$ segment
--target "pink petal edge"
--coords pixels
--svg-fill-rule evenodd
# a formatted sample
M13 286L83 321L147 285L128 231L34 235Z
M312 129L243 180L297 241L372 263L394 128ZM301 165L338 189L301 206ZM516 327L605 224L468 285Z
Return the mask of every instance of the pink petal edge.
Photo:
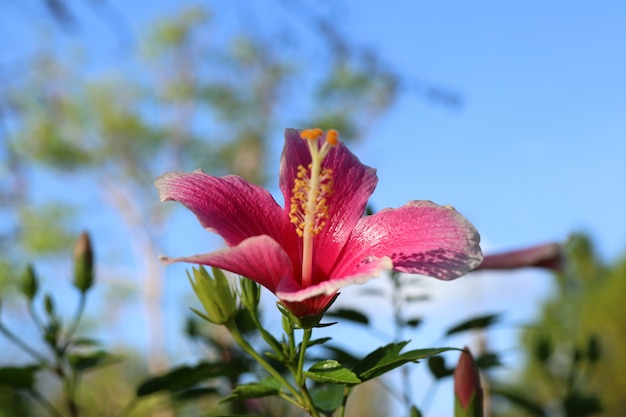
M300 302L319 295L331 295L336 293L339 289L352 284L362 284L373 278L379 277L382 272L390 270L394 267L390 257L383 257L381 258L371 258L358 269L354 275L338 278L333 278L313 286L301 289L294 283L282 283L276 294L280 299L290 302Z
M385 209L371 216L364 217L357 225L334 272L341 275L353 268L356 263L368 256L384 257L389 255L394 265L393 269L402 272L426 275L443 280L449 280L457 278L477 267L482 260L482 253L479 245L480 237L474 226L451 206L440 206L429 201L411 201L398 209Z
M277 242L267 235L262 235L246 239L236 246L209 253L176 258L171 258L162 256L161 259L166 265L178 262L185 262L206 265L226 270L253 280L275 293L280 282L293 282L292 274L293 270L291 260Z

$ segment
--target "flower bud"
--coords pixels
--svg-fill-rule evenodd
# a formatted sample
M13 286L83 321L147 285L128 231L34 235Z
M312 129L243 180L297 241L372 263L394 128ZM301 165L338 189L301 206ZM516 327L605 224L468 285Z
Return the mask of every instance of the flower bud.
M556 243L549 243L535 246L498 254L488 255L484 257L482 262L475 270L508 270L529 267L536 267L543 268L558 272L563 269L563 251L562 246Z
M213 277L210 275L203 266L193 269L193 278L187 273L193 289L196 295L205 309L206 315L199 312L192 308L192 310L201 317L215 324L224 324L231 320L235 315L237 306L236 295L226 277L220 269L212 268Z
M93 252L89 236L86 232L80 233L80 235L74 249L74 267L75 271L74 278L74 286L82 292L85 293L90 289L94 281L94 271L93 264L94 259Z
M29 301L32 301L36 295L38 290L38 280L34 269L32 265L28 265L26 270L22 277L20 284L20 289L22 293L27 297Z
M455 412L455 417L483 417L483 396L480 379L479 371L469 350L465 348L461 355L454 373Z
M254 281L244 277L240 278L240 297L242 305L252 312L256 312L260 299L260 295L261 293L259 284Z
M53 316L55 312L55 309L54 302L50 294L45 294L44 299L44 307L46 312L49 317Z

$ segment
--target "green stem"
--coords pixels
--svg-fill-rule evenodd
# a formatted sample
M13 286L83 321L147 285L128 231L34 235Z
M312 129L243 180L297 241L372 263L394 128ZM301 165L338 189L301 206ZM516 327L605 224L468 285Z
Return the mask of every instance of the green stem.
M46 358L38 352L32 348L13 333L0 322L0 330L10 341L42 364L48 367L51 367Z
M79 302L74 318L65 338L65 342L61 348L64 352L69 345L73 337L77 330L83 315L85 309L86 303L86 292L81 292Z
M303 373L305 357L305 353L312 335L312 328L305 328L304 330L299 352L295 378L296 378L296 382L304 395L304 399L307 409L312 417L317 417L318 413L314 405L306 384L306 378Z
M34 308L34 305L31 299L28 303L28 310L31 317L39 330L42 331L44 330L44 326L42 321L41 319Z
M297 400L301 405L303 397L296 388L295 388L273 367L245 340L232 320L224 324L230 332L236 342L242 349L256 360L266 371L283 385Z
M250 312L250 316L255 326L259 331L261 335L264 340L274 351L280 358L284 358L284 353L282 347L274 337L264 328L260 322L259 318L256 311L249 310Z
M347 402L348 397L351 391L351 387L345 386L344 391L344 393L341 408L340 417L344 417L345 415L346 408Z
M298 362L297 366L296 383L301 386L304 384L303 372L305 356L305 353L312 334L312 328L308 328L304 330L302 341L299 352Z

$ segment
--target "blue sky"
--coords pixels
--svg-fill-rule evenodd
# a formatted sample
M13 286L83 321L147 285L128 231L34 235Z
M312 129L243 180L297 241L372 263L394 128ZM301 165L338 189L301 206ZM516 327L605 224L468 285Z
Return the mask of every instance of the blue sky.
M374 125L364 141L352 148L363 162L378 169L379 185L371 201L377 209L399 206L412 199L429 199L441 204L451 204L472 221L481 233L486 253L549 241L564 241L572 231L589 232L604 258L610 260L626 252L626 23L626 2L618 1L585 2L560 0L551 2L525 1L436 2L432 1L347 1L336 17L337 28L361 44L374 47L395 70L418 82L438 84L461 94L463 106L456 108L441 106L404 93L386 116ZM517 325L533 316L538 302L549 294L550 276L538 271L521 271L510 275L482 274L452 283L424 283L433 292L435 301L422 307L433 319L425 325L426 342L434 341L442 328L463 318L465 314L507 310L507 324ZM135 32L183 2L113 2ZM115 43L102 22L82 28L82 35L102 40L102 54L114 55ZM509 348L515 339L506 327L493 336L496 347ZM202 238L201 245L219 243L219 239ZM446 409L433 407L433 415L446 415ZM186 217L180 225L193 225L193 221ZM32 28L13 27L13 31L28 31ZM276 139L276 160L281 141ZM195 230L192 236L201 236L202 230ZM183 266L171 274L182 274ZM276 12L270 6L265 13ZM178 231L172 228L173 240Z

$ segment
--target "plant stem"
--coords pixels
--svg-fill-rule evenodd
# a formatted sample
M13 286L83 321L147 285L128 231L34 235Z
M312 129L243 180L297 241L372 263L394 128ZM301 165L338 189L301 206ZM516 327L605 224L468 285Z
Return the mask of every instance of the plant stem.
M86 292L81 292L79 302L74 318L65 338L65 342L61 348L64 352L71 342L72 339L77 330L86 306Z
M296 382L300 386L304 384L303 373L304 363L305 357L305 353L312 334L312 329L308 328L304 330L303 336L299 352L297 367Z
M34 307L32 300L31 299L28 303L28 310L31 317L39 330L42 331L44 330L44 326L42 321L41 320Z
M225 325L233 337L235 341L242 349L256 360L267 372L281 383L297 400L301 405L303 399L302 394L296 389L273 367L245 340L235 325L233 320L229 320Z
M305 328L304 330L299 352L295 378L298 385L304 395L304 399L306 403L307 409L312 417L317 417L318 414L306 385L306 379L303 372L305 357L305 353L312 335L312 328Z
M42 364L48 367L51 367L46 358L23 341L13 333L0 322L0 330L10 341Z
M347 386L345 386L344 390L344 394L341 407L340 417L344 417L346 408L347 400L351 390L351 387Z

